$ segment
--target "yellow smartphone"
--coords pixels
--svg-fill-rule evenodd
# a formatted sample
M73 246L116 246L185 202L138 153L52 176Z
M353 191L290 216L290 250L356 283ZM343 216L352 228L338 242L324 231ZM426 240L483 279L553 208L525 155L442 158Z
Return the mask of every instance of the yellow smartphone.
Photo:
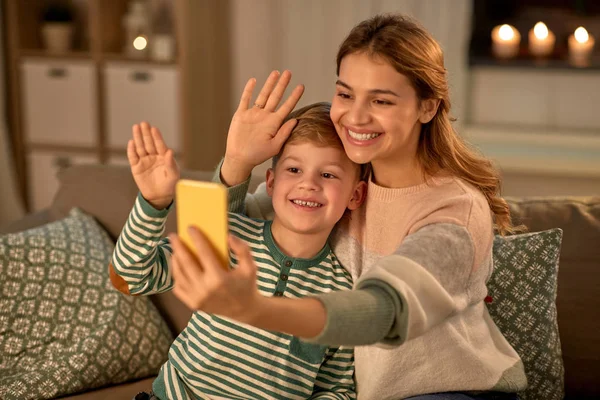
M224 269L229 269L229 254L227 238L228 234L227 189L222 184L216 183L181 179L176 183L176 205L178 233L184 243L193 251L194 247L188 231L189 225L195 225L205 234L216 251Z

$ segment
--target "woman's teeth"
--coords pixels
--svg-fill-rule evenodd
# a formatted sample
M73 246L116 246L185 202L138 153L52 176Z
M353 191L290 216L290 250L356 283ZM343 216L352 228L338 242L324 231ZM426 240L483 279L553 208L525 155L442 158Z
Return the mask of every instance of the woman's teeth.
M298 205L310 207L314 208L322 206L323 205L315 202L310 202L299 200L292 200L292 202Z
M349 136L356 140L363 141L370 140L379 136L382 133L366 133L368 134L357 133L350 130L348 130Z

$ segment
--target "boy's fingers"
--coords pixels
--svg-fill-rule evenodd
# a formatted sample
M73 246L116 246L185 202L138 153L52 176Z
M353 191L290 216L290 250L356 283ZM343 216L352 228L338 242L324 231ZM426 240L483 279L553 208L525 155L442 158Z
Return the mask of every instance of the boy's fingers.
M144 147L146 151L149 155L153 155L157 154L157 152L151 132L151 126L147 123L142 121L141 125L142 137L144 145Z
M135 145L133 139L128 140L127 149L127 157L131 167L135 165L139 162L139 158L135 150Z
M168 149L164 141L161 133L159 129L155 127L151 127L151 136L154 143L154 145L158 154L161 155L165 153Z
M274 111L278 106L291 79L291 73L289 70L285 70L280 77L273 91L269 97L267 102L264 108L270 111Z
M261 106L263 109L266 105L270 95L277 82L280 75L279 71L276 70L271 72L255 101L255 104Z
M134 125L132 130L133 132L133 138L135 146L135 150L139 158L146 156L147 154L145 149L141 131L140 127L137 123L136 125Z
M252 94L256 84L256 78L250 78L247 82L243 90L238 107L238 111L242 111L246 110L250 107L250 103L252 96Z
M304 85L300 85L302 84L296 86L290 95L277 111L277 113L283 118L292 112L292 111L302 96L304 91Z

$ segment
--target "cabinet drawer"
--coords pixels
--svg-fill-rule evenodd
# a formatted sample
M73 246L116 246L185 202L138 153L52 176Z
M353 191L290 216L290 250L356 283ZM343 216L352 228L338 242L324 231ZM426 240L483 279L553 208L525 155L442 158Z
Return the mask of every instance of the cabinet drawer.
M29 171L28 187L29 195L29 199L31 211L37 211L49 206L53 199L59 186L57 175L62 168L78 164L94 164L99 162L98 157L93 154L77 154L66 152L61 152L38 150L34 150L28 155Z
M31 143L89 146L95 146L97 142L97 94L95 68L92 62L84 61L72 61L27 59L21 64L23 109L23 120L27 141Z
M176 66L151 65L142 63L138 64L125 64L115 62L107 64L104 70L105 95L105 107L107 119L106 125L108 146L112 149L125 149L126 145L132 134L131 129L133 124L146 121L160 129L167 145L177 151L181 150L181 140L179 110L179 72Z

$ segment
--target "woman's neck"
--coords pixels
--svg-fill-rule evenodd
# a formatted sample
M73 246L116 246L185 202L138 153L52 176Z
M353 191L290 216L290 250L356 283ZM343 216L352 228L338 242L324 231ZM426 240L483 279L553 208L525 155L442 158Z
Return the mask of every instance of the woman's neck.
M373 180L377 185L388 188L404 188L418 185L425 182L425 174L423 169L416 157L403 157L393 160L375 160L371 163Z

